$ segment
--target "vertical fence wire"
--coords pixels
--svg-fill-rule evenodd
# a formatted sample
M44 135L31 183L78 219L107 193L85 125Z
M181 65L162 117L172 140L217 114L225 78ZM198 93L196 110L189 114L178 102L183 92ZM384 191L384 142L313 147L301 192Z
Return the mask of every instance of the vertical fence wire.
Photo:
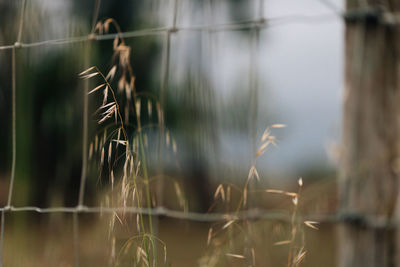
M173 5L172 25L170 29L165 32L164 48L162 62L161 82L160 89L159 98L160 110L159 127L158 156L158 171L161 178L157 184L156 191L157 206L164 206L164 188L165 182L163 157L165 140L165 118L164 114L166 106L165 101L169 80L170 64L171 37L172 33L175 32L176 27L178 4L178 0L174 0ZM154 218L157 220L153 220L153 225L156 234L159 230L159 222L157 218Z
M171 39L172 32L173 34L176 30L177 17L178 7L178 0L174 0L173 4L173 8L172 25L170 29L166 31L165 40L162 63L161 83L160 92L160 100L161 118L159 118L159 137L158 158L159 170L161 179L158 184L157 193L158 201L157 205L164 205L163 196L164 181L163 176L163 150L165 134L165 128L164 113L166 106L165 101L166 95L166 91L169 83L170 61Z
M87 176L87 170L88 148L87 144L88 140L88 101L89 81L85 79L84 83L83 98L83 110L82 114L83 118L82 139L83 137L82 144L82 164L79 193L78 208L82 207L84 203L84 198L85 188ZM100 0L96 0L93 15L91 34L94 34L96 22L97 22L98 15L101 2ZM85 42L84 50L84 64L85 68L88 68L89 62L90 51L90 47L91 39L90 39Z
M16 163L16 47L19 47L21 41L24 22L24 18L26 6L26 0L24 0L22 4L22 8L20 16L19 26L18 31L17 40L12 48L11 53L11 68L12 75L11 80L12 86L12 112L11 116L12 124L12 162L10 182L8 192L8 196L7 200L6 209L10 208L11 204L14 184L15 179ZM5 210L2 210L1 214L0 245L0 267L2 267L4 259L3 257L4 253L4 243L5 221Z
M21 13L19 27L18 31L17 42L19 43L21 42L23 26L24 24L25 11L27 2L26 0L23 0Z
M72 213L73 217L72 219L73 227L73 249L74 261L74 265L75 267L79 267L80 265L80 260L79 241L79 215L77 211L76 211Z
M258 115L257 117L258 109L259 81L259 69L258 54L260 39L260 28L263 18L263 14L264 0L259 0L256 13L258 24L249 31L251 31L250 42L250 48L249 71L249 108L250 106L249 115L249 138L251 145L251 160L256 155L257 147L257 131ZM253 184L254 183L249 184L250 190ZM249 199L249 203L252 201Z
M85 186L86 186L88 157L88 108L89 102L88 98L89 86L89 81L87 78L84 82L83 99L83 106L82 115L83 119L82 132L82 162L80 183L79 192L79 196L77 210L73 214L73 235L74 257L74 263L75 267L79 267L80 263L79 242L79 212L82 208L84 204ZM100 8L101 0L96 0L93 12L93 16L91 28L91 34L94 34ZM88 69L89 63L90 52L91 42L91 38L84 43L84 67Z
M16 57L15 53L16 48L20 46L24 21L24 17L26 5L26 0L24 0L22 6L19 27L18 31L17 40L12 49L12 163L11 176L8 194L7 206L10 207L12 199L13 189L15 178L16 156Z
M80 185L79 192L78 207L81 207L84 203L84 196L87 174L87 157L88 151L87 153L88 131L88 101L89 81L85 79L84 83L83 98L83 109L82 114L83 118L82 139L83 137L82 144L82 163L81 172ZM86 69L88 66L89 58L88 60L89 54L89 40L84 45L84 52L85 54L84 59L84 63Z
M12 162L11 175L8 193L7 207L10 207L11 205L13 190L14 183L15 179L16 163L16 65L16 49L17 48L13 47L12 52L11 62L12 74Z
M92 26L91 33L93 34L95 31L95 29L98 18L99 11L101 3L101 0L94 0L96 1L95 4L93 14L92 22Z
M4 258L3 257L4 253L3 248L4 250L4 232L5 216L5 212L4 209L1 213L1 221L0 238L0 267L3 267L3 262Z
M249 72L249 82L250 106L249 119L250 123L249 128L251 147L251 155L252 161L255 156L257 151L258 107L259 85L259 66L258 57L260 38L260 24L263 23L264 17L264 0L259 0L255 7L257 8L255 14L257 23L256 26L251 29L250 42L250 49ZM247 224L249 233L246 237L246 242L248 257L250 259L253 261L251 265L255 265L255 254L251 251L253 251L253 246L251 237L252 235L252 224ZM255 204L255 202L252 196L249 196L248 201L248 207L253 208ZM249 191L254 191L255 187L254 181L249 183ZM253 161L251 164L255 164Z
M88 127L88 100L89 84L89 80L84 80L83 101L82 118L83 116L82 129L82 162L80 182L79 193L78 204L77 208L73 214L73 238L74 252L75 266L78 267L79 265L79 215L78 213L84 204L84 199L85 189L87 174L87 155ZM90 40L84 43L84 67L87 68L89 63L89 52Z

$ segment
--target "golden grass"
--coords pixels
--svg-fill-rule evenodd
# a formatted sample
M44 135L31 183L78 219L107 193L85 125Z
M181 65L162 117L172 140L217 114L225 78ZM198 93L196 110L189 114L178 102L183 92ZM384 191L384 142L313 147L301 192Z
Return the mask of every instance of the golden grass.
M98 34L108 33L112 24L118 33L113 42L114 61L106 76L95 65L78 74L83 79L101 79L100 83L87 93L92 95L103 89L103 101L96 113L100 115L99 124L107 122L113 117L113 130L108 135L106 127L102 138L95 137L89 148L89 160L100 150L100 169L104 167L106 155L109 174L111 193L105 196L105 205L110 206L123 206L146 207L150 210L153 206L157 206L156 197L151 190L151 182L147 168L146 156L149 141L141 123L142 104L147 112L146 116L152 117L154 104L156 108L158 125L164 127L164 112L159 101L152 99L145 99L136 92L135 79L130 61L131 49L120 34L120 28L114 19L107 19L102 22L97 23L95 29ZM227 218L226 222L215 223L208 228L208 234L204 240L207 248L199 262L199 266L219 266L228 259L240 260L247 266L256 266L257 260L255 234L258 230L254 223L248 219L244 220L234 220ZM131 257L133 266L155 266L161 262L165 264L167 260L167 245L157 237L155 226L152 216L145 217L141 214L135 215L136 231L116 252L116 242L115 229L117 221L121 226L126 223L126 215L114 213L110 218L109 227L109 239L111 244L110 261L115 266L119 266L121 259L127 256ZM250 183L261 183L261 177L257 170L257 161L267 150L272 145L277 146L277 138L271 133L275 129L286 128L285 124L273 124L265 129L260 139L260 144L254 155L243 187L222 183L217 186L214 195L214 202L210 208L209 213L220 204L226 212L234 212L238 213L249 208L249 194L255 190L250 190ZM303 181L300 177L297 182L298 186L298 192L292 192L276 189L265 189L261 192L278 194L290 198L293 206L289 234L284 240L273 242L273 246L288 246L287 267L299 266L303 261L307 253L305 249L305 233L303 225L318 231L318 222L310 221L298 222L297 214L301 201L301 192L303 185ZM187 204L184 193L179 183L174 179L173 185L180 208L187 212ZM177 153L177 144L171 133L167 130L162 132L166 147ZM132 135L126 128L128 121L132 110L135 118L135 130ZM164 251L163 262L159 260L158 252L160 248ZM113 90L113 81L114 77L119 77L116 83L118 91ZM117 168L116 161L124 161L122 169ZM233 201L232 188L240 196ZM124 151L118 155L118 145L124 147ZM124 103L124 108L118 103ZM122 117L121 109L125 111ZM238 240L239 235L243 240Z

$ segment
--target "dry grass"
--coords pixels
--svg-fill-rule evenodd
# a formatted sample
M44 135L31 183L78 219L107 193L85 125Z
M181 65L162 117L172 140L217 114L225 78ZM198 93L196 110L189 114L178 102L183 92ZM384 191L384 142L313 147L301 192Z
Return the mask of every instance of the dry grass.
M130 61L131 49L123 39L119 25L111 18L97 23L95 29L98 34L108 33L112 24L117 33L113 43L113 64L105 76L97 66L90 67L79 74L82 79L96 80L97 84L87 94L94 94L103 91L103 101L96 112L99 124L114 121L104 129L102 137L95 136L89 147L89 159L93 160L93 155L99 156L99 172L107 166L110 188L110 192L105 195L103 202L106 207L144 207L150 210L153 206L157 206L156 199L151 187L151 181L148 173L147 158L148 139L141 121L141 116L152 117L154 105L156 109L158 126L164 129L164 112L159 101L153 98L145 98L136 92L135 79ZM257 204L249 198L254 191L278 194L292 201L290 229L284 239L274 241L271 246L284 247L282 251L287 251L287 267L299 266L307 255L304 226L317 231L318 222L312 221L299 222L297 215L301 204L302 178L298 178L298 192L291 192L274 189L254 190L261 178L257 168L257 161L271 146L277 146L277 139L272 133L275 129L286 128L285 124L274 124L266 128L259 141L259 146L255 153L246 179L242 187L232 184L219 183L214 194L214 202L208 211L211 212L218 207L226 212L237 213ZM159 236L155 228L159 224L153 221L154 217L138 214L134 219L123 213L119 214L115 212L111 217L109 222L108 237L110 244L109 261L114 267L126 264L134 266L152 266L167 264L168 246ZM221 266L236 260L239 265L257 266L260 247L257 235L261 231L259 223L248 220L237 220L227 219L227 221L211 224L204 239L206 248L198 263L201 266ZM121 244L117 246L116 225L129 227L128 222L135 224L135 232ZM178 181L172 178L176 197L180 207L187 212L187 202L183 191ZM169 131L162 130L164 145L177 154L177 145ZM133 125L129 120L134 117L133 130L128 131L126 125ZM148 114L142 114L144 109ZM115 82L117 91L113 86ZM118 150L119 145L123 151ZM124 103L123 107L118 103Z

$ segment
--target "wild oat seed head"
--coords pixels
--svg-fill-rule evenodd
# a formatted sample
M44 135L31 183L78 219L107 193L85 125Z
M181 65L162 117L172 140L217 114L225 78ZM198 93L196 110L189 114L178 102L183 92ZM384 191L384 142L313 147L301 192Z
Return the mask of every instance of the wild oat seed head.
M288 126L284 124L274 124L270 126L272 127L270 128L284 128Z
M301 188L303 185L303 181L301 176L298 180L298 184Z
M245 259L245 256L237 254L226 253L225 255L229 257L232 257L240 259Z

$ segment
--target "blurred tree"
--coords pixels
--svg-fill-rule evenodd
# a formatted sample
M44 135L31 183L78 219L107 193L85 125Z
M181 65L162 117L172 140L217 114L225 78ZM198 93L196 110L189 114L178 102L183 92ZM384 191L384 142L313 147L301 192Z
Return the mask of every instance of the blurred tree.
M50 201L55 195L61 205L76 206L81 164L81 108L82 90L77 79L77 73L82 70L83 44L59 46L56 50L46 46L44 49L34 48L17 50L17 175L18 191L15 197L18 203L41 206L48 206ZM188 146L189 155L185 160L185 177L197 184L196 188L203 188L199 194L200 203L204 203L203 209L208 206L209 196L207 189L209 157L203 146L208 146L217 149L214 130L215 118L215 106L213 92L207 72L203 71L207 66L202 66L201 53L195 53L200 56L189 59L197 75L187 74L188 79L178 85L184 93L183 103L178 103L167 89L166 118L167 127L174 128L184 134L183 142ZM138 91L149 91L159 94L160 80L153 75L159 68L159 60L163 45L157 37L145 37L127 41L133 48L133 68L137 77L136 86ZM144 4L142 0L123 1L123 0L110 1L102 0L99 11L99 19L110 17L115 18L124 30L147 28L154 27L143 10ZM18 13L20 9L21 1L1 2L1 14L5 22L0 28L1 44L13 44L16 39ZM78 21L78 27L72 30L73 35L83 35L90 32L93 11L96 1L73 1L70 10L62 10L70 13L70 20ZM91 44L90 64L99 66L105 70L111 66L112 50L112 42L103 41ZM7 103L1 106L1 121L6 128L10 129L10 81L11 74L8 67L1 72L1 82L0 101ZM47 36L46 17L28 15L36 21L26 21L23 33L23 40L28 40L32 37ZM230 13L235 20L240 6L246 6L245 0L228 0L231 5ZM10 164L10 149L4 149L0 155L1 169L6 170ZM30 8L26 11L39 15L43 2L29 2ZM1 132L0 141L3 147L10 147L11 142L9 133ZM11 57L5 53L1 55L2 59L9 61ZM202 47L197 45L196 51L201 51ZM90 193L94 188L89 186L87 189ZM92 137L97 129L92 129Z

